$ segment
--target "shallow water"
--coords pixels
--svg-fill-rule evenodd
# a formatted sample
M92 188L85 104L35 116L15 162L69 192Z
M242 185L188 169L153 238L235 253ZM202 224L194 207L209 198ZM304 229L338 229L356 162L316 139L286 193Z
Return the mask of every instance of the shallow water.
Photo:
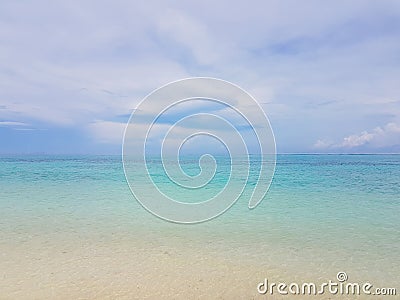
M34 277L41 284L39 296L47 297L48 286L59 287L64 281L66 292L73 277L80 272L89 272L94 279L100 280L107 270L121 264L124 259L132 261L136 258L144 261L146 256L169 254L157 263L158 270L151 263L142 265L134 272L145 272L150 280L154 275L167 286L174 284L167 278L159 278L168 268L181 265L174 260L182 254L189 261L203 262L209 260L237 266L225 270L222 264L215 274L228 273L238 267L236 279L255 287L248 293L254 295L256 285L264 276L289 281L334 279L338 271L345 271L351 280L372 282L377 286L397 287L400 270L398 255L400 249L400 155L278 155L276 170L270 190L262 203L254 211L247 208L248 197L252 187L252 180L246 187L244 194L232 208L218 218L197 225L181 225L164 221L147 212L133 197L125 180L120 156L36 156L4 156L0 158L0 247L2 251L0 274L5 279L0 286L6 299L29 295L28 287L21 283ZM201 195L213 194L227 182L228 160L219 159L220 167L213 183ZM198 196L185 196L164 179L156 161L150 166L160 185L172 196L192 200ZM183 169L192 175L199 171L197 160L188 158L183 160ZM113 258L101 265L93 263L100 257L106 257L113 252ZM102 293L95 287L85 295L89 298L98 297ZM68 268L54 275L54 271L63 263L68 264ZM251 278L240 278L242 270L255 275ZM79 261L85 259L90 262L84 271ZM64 250L74 256L68 259L61 254ZM124 284L118 281L120 292L124 292ZM157 295L150 292L142 291L144 295ZM191 272L183 267L179 272ZM211 270L202 269L206 274ZM191 282L193 286L201 283Z

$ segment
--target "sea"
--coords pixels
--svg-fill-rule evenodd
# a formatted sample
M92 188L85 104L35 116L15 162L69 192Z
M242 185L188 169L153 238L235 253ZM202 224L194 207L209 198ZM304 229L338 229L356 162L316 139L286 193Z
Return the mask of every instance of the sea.
M152 240L154 247L177 247L181 252L198 251L207 255L246 263L269 276L288 281L323 280L335 279L338 272L346 272L349 281L368 282L378 286L399 288L400 266L400 155L277 154L275 173L268 192L261 203L254 209L248 209L248 199L255 182L251 180L245 187L243 194L230 209L216 218L197 224L182 224L166 221L150 213L135 199L126 180L121 156L71 155L4 155L0 157L0 250L4 266L7 260L15 259L9 252L44 236L55 236L54 243L80 243L86 239L107 243L108 237L121 236L132 240L132 252L135 252L135 241ZM159 160L147 160L148 165L155 182L170 195L183 201L218 192L229 180L230 160L221 158L216 160L220 168L214 184L205 185L206 190L194 197L192 189L180 190L166 179ZM194 175L201 170L198 160L191 157L182 157L183 171ZM50 251L53 247L51 238L30 251ZM3 269L1 274L5 279L9 270ZM114 246L118 248L118 240L114 240ZM9 261L7 266L19 263Z

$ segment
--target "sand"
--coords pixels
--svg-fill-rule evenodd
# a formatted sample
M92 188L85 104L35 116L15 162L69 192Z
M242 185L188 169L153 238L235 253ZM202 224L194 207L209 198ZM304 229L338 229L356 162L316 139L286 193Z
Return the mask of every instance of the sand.
M135 234L104 233L95 235L91 233L83 234L79 232L53 233L38 235L26 235L16 234L1 238L0 285L0 299L289 299L294 296L268 295L260 295L257 291L257 284L267 277L277 280L288 277L295 271L282 267L270 266L258 261L256 257L227 254L217 247L189 243L185 244L181 239L164 238L160 235L139 236ZM346 297L327 295L311 297L315 299L346 299ZM306 299L310 297L295 295L297 299Z

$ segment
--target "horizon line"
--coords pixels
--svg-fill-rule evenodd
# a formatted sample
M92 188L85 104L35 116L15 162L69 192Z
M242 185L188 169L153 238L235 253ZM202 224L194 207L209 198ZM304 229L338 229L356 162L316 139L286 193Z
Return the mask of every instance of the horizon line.
M280 152L275 155L400 155L400 152L381 152L377 153L371 152L326 152L327 153L321 152ZM57 153L35 152L29 152L23 153L0 153L0 157L3 156L13 156L18 155L22 156L27 155L39 155L60 156L85 156L89 155L94 156L122 156L121 153L63 153ZM260 155L257 153L249 153L249 155ZM184 155L183 156L195 155L199 155L196 153L192 154ZM158 154L151 153L150 156L154 156ZM216 155L217 156L221 156L224 154ZM203 153L206 154L208 153Z

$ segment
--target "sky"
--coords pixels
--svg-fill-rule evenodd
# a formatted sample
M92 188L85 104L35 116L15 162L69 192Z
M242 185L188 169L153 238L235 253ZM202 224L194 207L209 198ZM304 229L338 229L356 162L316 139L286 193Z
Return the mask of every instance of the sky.
M279 153L400 153L400 1L143 1L13 1L3 0L0 4L0 153L101 154L120 154L125 125L130 115L144 97L162 85L184 78L200 76L220 78L235 83L250 93L260 104L270 120Z

